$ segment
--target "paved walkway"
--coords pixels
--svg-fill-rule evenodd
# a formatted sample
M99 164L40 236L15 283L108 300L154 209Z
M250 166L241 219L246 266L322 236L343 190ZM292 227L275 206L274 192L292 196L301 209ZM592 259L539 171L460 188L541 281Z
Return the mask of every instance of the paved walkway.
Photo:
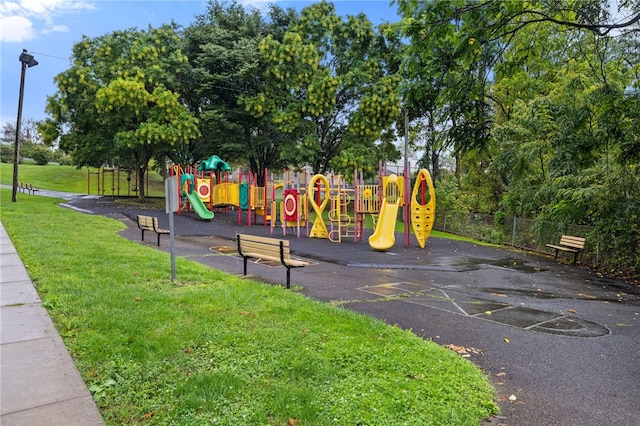
M91 395L45 309L41 305L41 301L31 281L23 264L1 222L0 224L0 415L0 424L4 426L76 426L87 426L104 424Z

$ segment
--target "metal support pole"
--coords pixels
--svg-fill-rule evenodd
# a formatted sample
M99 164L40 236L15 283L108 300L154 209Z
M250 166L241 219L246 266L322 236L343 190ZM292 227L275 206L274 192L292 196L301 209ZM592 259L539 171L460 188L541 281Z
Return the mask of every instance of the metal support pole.
M410 245L410 223L411 219L410 208L411 204L410 195L410 177L408 153L409 131L409 112L407 107L405 107L405 112L404 116L405 120L404 153L404 184L403 205L404 227L404 246L406 247Z
M22 114L22 110L24 90L25 73L27 66L27 62L21 61L21 75L19 93L19 98L16 127L15 132L16 132L14 150L12 194L11 202L17 202L18 175L19 153L20 129Z

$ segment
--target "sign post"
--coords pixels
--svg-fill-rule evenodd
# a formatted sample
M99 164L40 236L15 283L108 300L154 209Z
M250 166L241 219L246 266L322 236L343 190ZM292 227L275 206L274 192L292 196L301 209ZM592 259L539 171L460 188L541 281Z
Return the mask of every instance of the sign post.
M175 281L176 274L175 257L175 252L174 237L175 233L174 224L174 212L178 211L178 183L177 176L173 176L165 179L165 202L166 212L169 216L170 240L171 268L171 278L172 282Z

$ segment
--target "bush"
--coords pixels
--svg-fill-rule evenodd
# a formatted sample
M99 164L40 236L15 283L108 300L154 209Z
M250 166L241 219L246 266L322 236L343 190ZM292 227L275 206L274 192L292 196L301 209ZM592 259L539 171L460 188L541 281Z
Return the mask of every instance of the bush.
M48 164L50 156L50 152L47 148L41 147L37 147L32 150L31 154L31 158L39 165L44 165Z
M9 163L13 162L13 145L6 145L2 144L4 145L0 145L0 161L4 163Z
M71 157L65 154L60 150L52 150L51 153L50 162L56 162L60 164L61 165L72 165L72 161Z

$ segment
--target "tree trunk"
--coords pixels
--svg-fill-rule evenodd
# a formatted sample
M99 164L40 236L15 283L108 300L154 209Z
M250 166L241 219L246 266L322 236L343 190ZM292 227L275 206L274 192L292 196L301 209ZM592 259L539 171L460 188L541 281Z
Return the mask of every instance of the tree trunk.
M461 190L461 161L460 154L459 150L456 150L455 159L455 173L457 185L458 190Z
M432 147L431 155L431 159L432 177L433 183L435 186L439 178L439 150L436 149Z
M145 179L147 167L147 165L138 165L136 168L138 176L138 200L143 201L145 200Z

